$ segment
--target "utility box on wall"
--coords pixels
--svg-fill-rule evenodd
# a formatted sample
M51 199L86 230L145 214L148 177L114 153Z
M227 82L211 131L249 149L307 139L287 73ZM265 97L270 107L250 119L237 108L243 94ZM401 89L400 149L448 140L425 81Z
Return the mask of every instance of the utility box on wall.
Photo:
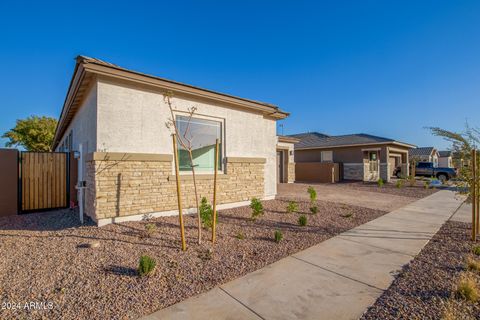
M14 149L0 149L0 217L3 216L16 215L18 212L18 150Z

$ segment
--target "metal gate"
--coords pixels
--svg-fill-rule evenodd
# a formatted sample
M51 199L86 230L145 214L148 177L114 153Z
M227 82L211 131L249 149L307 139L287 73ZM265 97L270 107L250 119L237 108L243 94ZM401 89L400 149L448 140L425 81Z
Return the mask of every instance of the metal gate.
M21 212L36 210L63 208L68 207L70 198L69 177L69 160L68 153L58 152L21 152L19 158L20 162L19 193L19 207Z

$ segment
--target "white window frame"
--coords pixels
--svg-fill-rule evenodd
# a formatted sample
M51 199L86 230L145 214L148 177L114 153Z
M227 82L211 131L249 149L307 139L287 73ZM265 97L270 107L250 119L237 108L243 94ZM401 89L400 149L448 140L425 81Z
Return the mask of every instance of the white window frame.
M220 156L222 160L221 167L217 172L217 174L225 174L226 160L225 162L226 156L226 144L225 123L225 119L223 118L211 116L200 114L194 114L191 119L196 119L213 121L221 123L221 140L220 142L222 147L220 151ZM178 116L189 116L189 112L174 110L175 122ZM210 175L214 174L214 170L210 171L195 171L195 175ZM192 171L179 171L180 175L192 175ZM175 174L175 165L173 161L172 168L172 173ZM179 132L179 134L183 134L183 132Z
M325 151L321 151L321 162L333 162L333 152L332 150L329 150Z

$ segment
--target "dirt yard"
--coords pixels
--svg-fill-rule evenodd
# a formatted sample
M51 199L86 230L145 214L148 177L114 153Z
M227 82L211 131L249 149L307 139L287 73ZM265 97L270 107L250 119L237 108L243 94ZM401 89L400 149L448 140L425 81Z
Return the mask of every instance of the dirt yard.
M0 281L1 285L0 300L5 308L0 311L0 319L135 319L200 293L318 243L347 230L383 215L384 211L322 201L318 201L319 212L315 215L309 213L309 202L299 203L299 213L286 213L287 202L278 200L264 201L265 214L254 222L250 220L251 212L249 206L220 211L217 243L210 253L209 231L204 230L204 241L202 245L195 244L196 234L196 217L185 215L188 250L184 253L180 249L178 217L155 218L148 222L156 224L156 231L150 237L146 237L145 230L146 221L123 223L100 228L93 226L80 226L75 213L68 210L0 218ZM145 253L157 260L157 268L153 276L141 278L137 275L138 258ZM41 310L25 309L24 305L31 302L46 302L52 309ZM298 217L304 213L309 221L306 227L298 226ZM273 242L275 230L280 230L285 238L279 243ZM89 248L88 244L94 243L99 247ZM18 309L13 311L12 304Z
M417 181L417 185L413 187L405 186L398 188L392 183L387 183L380 189L376 183L352 182L344 182L334 184L306 184L302 183L286 184L278 184L278 199L308 199L308 195L305 191L310 185L317 189L318 199L333 202L359 206L374 209L384 210L389 212L404 206L412 202L438 191L434 189L425 189L421 183Z

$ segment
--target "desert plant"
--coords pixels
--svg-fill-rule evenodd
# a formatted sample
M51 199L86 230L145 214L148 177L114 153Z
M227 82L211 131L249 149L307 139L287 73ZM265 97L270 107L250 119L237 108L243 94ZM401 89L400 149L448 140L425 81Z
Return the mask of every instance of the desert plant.
M408 177L409 186L412 187L414 187L416 185L416 181L415 176L412 175Z
M252 220L256 220L257 217L264 214L264 210L263 206L261 202L258 198L252 198L251 200L250 207L252 210L251 216Z
M318 212L318 206L314 205L309 208L311 213L313 214L317 214Z
M398 179L396 183L396 188L397 188L399 189L403 187L404 181L402 179Z
M379 188L382 188L384 184L384 180L381 178L380 177L377 181L377 184Z
M307 224L307 217L305 215L301 215L298 219L298 224L301 226L306 226Z
M480 261L477 260L472 257L467 257L466 264L466 266L467 270L476 272L480 272Z
M473 246L472 252L476 255L480 255L480 246L475 246L474 248Z
M317 193L315 189L311 186L309 186L307 190L307 191L309 194L311 204L313 205L317 199Z
M147 223L145 226L145 233L147 237L151 237L156 230L156 225L152 223Z
M444 320L455 320L459 319L455 310L454 305L451 298L449 298L445 304L442 311L442 315L441 319Z
M274 234L274 238L276 243L279 243L283 238L283 234L280 230L276 230Z
M213 211L212 207L208 202L206 198L207 197L202 197L200 207L200 215L203 227L209 229L213 226ZM216 212L217 218L217 222L218 220L218 212Z
M236 236L236 238L240 240L244 240L245 238L245 234L241 232L238 232Z
M287 206L286 211L289 213L293 213L298 211L298 206L297 202L294 201L290 201Z
M151 274L155 269L156 265L156 261L152 258L146 255L144 255L140 257L138 271L139 276L143 276Z
M479 299L479 294L477 286L475 280L470 276L464 274L459 278L455 292L456 296L460 298L468 301L475 302Z

